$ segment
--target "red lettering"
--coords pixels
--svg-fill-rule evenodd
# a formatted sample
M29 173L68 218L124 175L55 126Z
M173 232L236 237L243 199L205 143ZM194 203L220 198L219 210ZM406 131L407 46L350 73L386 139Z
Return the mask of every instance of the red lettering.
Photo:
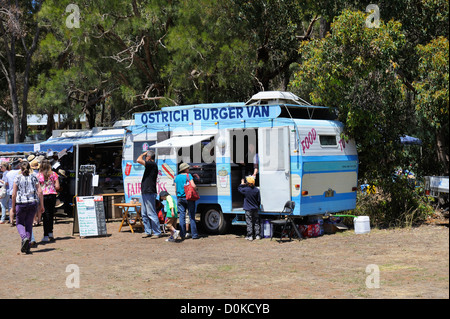
M127 187L127 194L129 198L131 195L130 187L132 187L130 182L129 184L128 182Z
M311 145L312 146L315 141L317 137L317 133L315 129L313 128L312 128L301 142L303 153L305 153L306 149L309 149Z

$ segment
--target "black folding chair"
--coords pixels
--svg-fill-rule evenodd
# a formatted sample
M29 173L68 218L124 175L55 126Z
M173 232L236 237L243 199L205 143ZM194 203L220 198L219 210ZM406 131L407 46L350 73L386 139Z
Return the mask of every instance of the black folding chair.
M291 241L294 234L299 238L301 238L301 235L293 219L293 213L295 206L295 201L287 201L284 206L283 210L280 213L280 219L272 220L271 223L273 226L271 240L276 232L280 234L280 243L283 239L283 236L288 235ZM277 228L282 230L279 232L277 232Z

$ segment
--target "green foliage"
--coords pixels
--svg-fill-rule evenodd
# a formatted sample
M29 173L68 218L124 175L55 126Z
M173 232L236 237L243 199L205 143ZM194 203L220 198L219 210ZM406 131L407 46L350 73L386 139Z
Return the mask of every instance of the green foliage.
M416 107L418 114L428 121L432 127L439 129L446 125L448 135L449 109L449 42L447 38L442 37L438 37L426 45L420 45L417 47L418 53L421 57L418 70L419 76L418 80L414 84L417 93L416 100L417 102Z
M428 197L423 195L423 188L416 185L415 180L408 179L404 176L396 176L396 183L392 183L387 187L383 189L379 188L379 192L375 194L370 194L358 192L357 199L357 206L354 212L358 215L369 216L372 224L378 227L410 227L421 223L434 213L432 202ZM395 196L398 200L393 201L391 196Z
M241 100L251 92L252 78L252 66L249 54L249 45L240 35L240 27L232 28L231 23L235 22L236 14L230 6L222 1L202 0L198 1L180 1L176 24L170 31L167 37L166 44L172 60L164 68L163 75L167 80L172 100L179 100L182 104L212 102L221 102Z
M404 88L396 72L397 64L397 53L404 43L404 36L401 32L401 25L394 21L381 24L380 28L367 28L365 24L366 14L361 12L345 11L342 15L338 16L332 24L332 33L321 39L317 39L301 45L300 50L302 61L291 85L292 90L298 92L300 96L308 96L315 105L324 105L337 108L340 120L345 124L345 134L356 139L360 161L360 177L366 179L387 178L398 163L401 149L398 138L405 129L404 98Z
M401 179L393 179L393 173L396 167L407 167L411 159L399 142L399 137L406 132L410 123L406 100L406 89L399 74L399 54L405 44L405 36L402 31L401 24L393 20L381 23L380 28L367 28L364 23L368 14L346 10L334 20L331 26L332 32L324 38L311 41L300 46L302 61L291 85L293 90L304 96L308 94L314 104L331 106L338 110L339 120L345 124L345 134L356 139L360 163L359 172L360 180L375 184L383 193L382 200L366 203L366 198L359 204L363 211L367 212L366 206L374 212L375 220L379 219L381 223L394 223L404 224L411 214L420 219L423 211L421 196L406 186Z

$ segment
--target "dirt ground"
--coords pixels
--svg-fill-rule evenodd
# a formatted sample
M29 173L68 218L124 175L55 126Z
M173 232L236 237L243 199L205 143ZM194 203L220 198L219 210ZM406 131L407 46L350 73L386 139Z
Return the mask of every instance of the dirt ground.
M374 229L368 234L358 235L352 229L331 235L280 243L275 240L266 239L251 242L244 240L244 226L235 226L228 235L208 235L196 240L189 239L179 243L166 243L165 238L142 238L140 233L132 234L126 226L119 233L119 220L107 222L108 236L104 237L81 238L77 235L72 236L72 218L59 218L54 230L56 241L33 248L31 255L20 254L20 240L16 229L8 224L0 225L0 298L91 299L171 298L192 299L322 299L363 298L388 299L395 298L432 299L449 298L449 236L448 219L434 221L419 227L386 230ZM79 271L79 288L69 288L65 283L75 284L73 268L68 265L75 265ZM37 241L42 238L42 226L34 228ZM379 278L379 287L368 288L366 281L370 284L376 282L374 278Z

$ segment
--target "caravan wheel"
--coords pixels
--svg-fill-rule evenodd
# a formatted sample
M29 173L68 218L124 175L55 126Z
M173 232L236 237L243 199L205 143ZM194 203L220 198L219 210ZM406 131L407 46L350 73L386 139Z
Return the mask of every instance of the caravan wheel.
M229 222L222 212L219 207L215 206L211 206L202 211L201 218L202 224L207 232L213 234L224 234L228 227Z

